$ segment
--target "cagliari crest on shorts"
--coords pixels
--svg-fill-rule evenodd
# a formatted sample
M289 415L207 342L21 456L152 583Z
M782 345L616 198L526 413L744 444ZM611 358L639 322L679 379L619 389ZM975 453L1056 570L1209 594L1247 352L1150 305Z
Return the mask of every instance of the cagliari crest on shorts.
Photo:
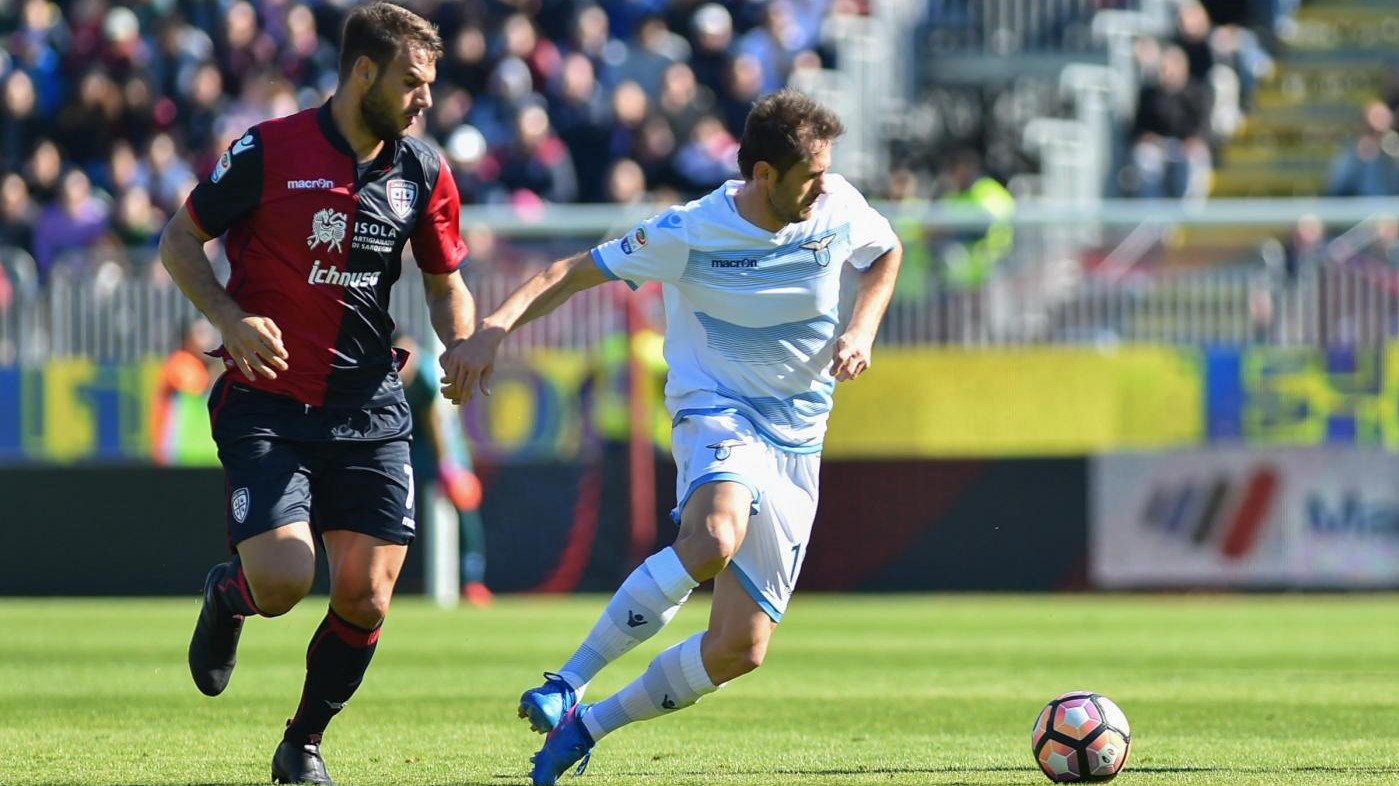
M244 487L234 491L231 497L231 508L234 519L240 524L245 522L250 506L250 494L248 488Z
M415 183L399 179L387 181L386 188L387 200L390 207L399 218L406 219L412 212L417 196L416 191L418 187Z

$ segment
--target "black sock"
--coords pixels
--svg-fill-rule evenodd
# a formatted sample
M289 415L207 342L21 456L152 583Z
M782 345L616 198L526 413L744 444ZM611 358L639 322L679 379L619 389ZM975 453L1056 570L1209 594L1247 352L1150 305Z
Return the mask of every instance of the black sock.
M224 564L223 576L216 583L216 594L223 607L234 614L242 616L266 616L257 606L254 600L241 564L241 560L236 554L231 561Z
M284 740L298 744L317 742L329 723L359 687L377 645L380 629L366 630L347 622L333 611L329 610L313 637L307 651L307 673L300 704L284 735Z

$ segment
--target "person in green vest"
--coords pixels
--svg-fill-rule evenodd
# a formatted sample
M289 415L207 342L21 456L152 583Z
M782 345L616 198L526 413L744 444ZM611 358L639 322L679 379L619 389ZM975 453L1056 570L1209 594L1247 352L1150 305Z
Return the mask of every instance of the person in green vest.
M896 233L904 244L904 260L893 297L895 304L926 304L933 286L933 253L931 243L932 237L925 222L916 216L928 203L926 196L921 193L922 185L917 174L909 168L900 167L893 170L889 177L887 192L889 202L896 207L890 211L890 219Z
M985 228L957 229L936 239L939 292L937 298L936 320L939 325L940 338L951 343L975 340L984 330L983 290L997 267L1009 254L1014 242L1014 231L1010 219L1014 211L1014 198L1004 186L983 172L980 154L969 148L961 148L950 153L942 164L937 190L940 204L958 208L977 208L988 216L992 222Z
M940 203L950 206L967 206L981 208L993 221L986 229L970 229L953 232L941 245L941 275L943 283L949 289L959 291L978 289L986 284L997 264L1007 256L1013 245L1014 231L1010 221L1015 205L1014 198L1004 186L983 172L981 156L974 149L962 148L952 152L943 163L939 179Z

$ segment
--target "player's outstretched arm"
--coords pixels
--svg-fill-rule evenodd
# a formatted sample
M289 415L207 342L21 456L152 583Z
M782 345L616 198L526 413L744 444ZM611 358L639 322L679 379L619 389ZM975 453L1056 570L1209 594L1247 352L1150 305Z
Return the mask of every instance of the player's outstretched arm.
M902 259L902 246L898 243L872 263L861 275L858 292L850 321L845 331L836 341L831 371L838 381L852 380L862 374L871 364L872 346L879 325L891 299Z
M476 332L462 344L462 359L467 371L467 378L459 391L461 397L452 399L458 403L468 403L477 388L489 396L489 382L499 345L508 334L519 327L551 312L574 294L610 280L594 261L590 251L558 261L526 282L514 292L493 312L482 320Z
M221 333L225 350L248 380L254 380L257 373L274 380L278 371L288 370L288 354L283 344L280 329L271 319L245 313L219 283L213 272L212 265L202 246L211 239L192 219L187 206L177 212L162 233L159 250L162 263L181 290Z

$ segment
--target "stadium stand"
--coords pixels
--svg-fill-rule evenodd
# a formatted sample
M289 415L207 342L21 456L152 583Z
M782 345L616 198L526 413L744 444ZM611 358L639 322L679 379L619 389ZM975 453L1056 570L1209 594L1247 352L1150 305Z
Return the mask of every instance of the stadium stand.
M872 196L888 198L913 249L887 333L893 340L962 342L1263 335L1248 326L1275 279L1286 292L1317 258L1330 272L1388 257L1384 221L1323 226L1321 256L1297 252L1297 216L1261 225L1167 227L1147 221L1036 223L1022 208L1040 199L1083 205L1132 196L1392 195L1399 192L1399 140L1388 105L1399 104L1394 13L1382 0L1276 0L1245 4L1183 0L775 0L768 2L432 2L407 2L439 23L447 45L430 115L416 130L443 148L467 204L468 241L486 265L471 273L487 300L498 297L530 267L620 228L647 204L673 202L705 191L736 172L736 142L748 103L778 85L793 84L836 106L849 127L835 166ZM227 144L251 124L320 103L335 87L334 41L347 1L149 0L138 2L24 0L0 6L0 243L6 250L0 290L0 365L56 351L116 360L163 352L190 309L154 262L158 231ZM510 235L519 218L570 201L628 206L627 219L579 219L552 237ZM929 227L926 210L986 209L981 225ZM600 336L616 322L601 302L588 306L578 336ZM1158 84L1183 59L1189 75L1180 89ZM1189 313L1229 313L1213 334ZM1161 278L1182 270L1220 273L1169 283ZM1125 320L1134 309L1177 316ZM1161 286L1125 286L1146 276Z

